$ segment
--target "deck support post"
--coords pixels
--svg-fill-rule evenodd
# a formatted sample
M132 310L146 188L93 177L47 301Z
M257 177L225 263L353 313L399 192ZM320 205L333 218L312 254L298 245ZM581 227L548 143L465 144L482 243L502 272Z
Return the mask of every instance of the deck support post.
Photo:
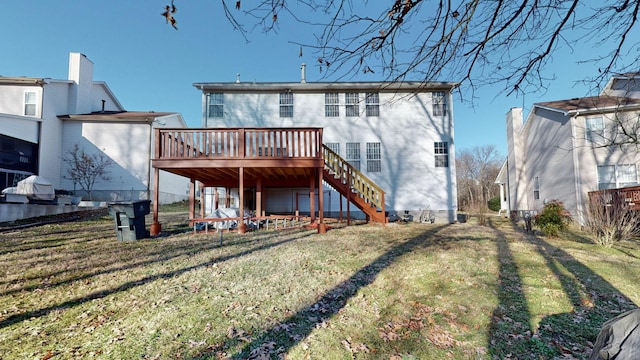
M341 193L339 193L339 222L342 223L343 219L343 197Z
M255 202L256 200L256 207L255 212L256 216L264 216L262 206L263 194L263 190L262 177L258 176L257 180L256 189Z
M190 178L189 191L189 219L191 219L195 218L195 180L194 178Z
M154 183L153 216L153 221L150 228L150 235L155 236L159 235L161 230L161 225L158 220L159 202L159 169L154 167Z
M200 216L201 218L205 218L205 201L204 188L204 184L200 182L198 182L199 187L200 191Z
M310 220L311 224L314 224L316 219L315 208L315 182L316 180L315 171L316 170L312 171L312 175L309 180L310 184L309 196L310 210Z
M322 182L323 178L323 173L321 168L316 168L317 179L318 183L318 214L319 218L318 223L318 233L323 234L327 232L326 226L324 222L324 211L323 207L324 203L323 188Z
M244 168L240 166L239 171L239 218L241 219L238 224L238 233L243 234L246 232L246 225L244 221Z
M351 218L350 212L351 196L351 174L349 171L347 174L347 197L346 195L347 201L347 224L349 227Z

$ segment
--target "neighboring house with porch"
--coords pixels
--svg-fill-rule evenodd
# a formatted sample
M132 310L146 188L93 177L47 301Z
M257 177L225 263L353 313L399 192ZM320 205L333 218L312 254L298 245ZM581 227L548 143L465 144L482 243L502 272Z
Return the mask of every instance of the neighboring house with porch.
M246 171L256 164L236 162L210 162L209 167L226 167L232 184L193 171L192 176L206 186L203 199L208 211L216 207L215 199L231 197L234 204L256 209L255 203L260 201L262 213L309 213L315 204L323 203L325 215L338 217L353 201L347 192L335 190L343 184L351 183L353 188L360 186L360 178L366 178L373 184L357 194L358 198L365 197L364 192L374 193L371 203L378 211L415 220L434 218L438 222L451 223L457 220L457 207L453 113L451 92L458 84L446 82L307 82L303 64L300 82L206 82L193 85L202 92L203 132L195 139L190 135L190 142L197 141L200 148L192 151L205 157L220 150L216 141L228 128L241 134L241 158L253 150L256 160L266 157L278 158L284 168L256 168L249 175ZM308 131L313 134L311 141L317 141L310 158L322 161L308 165L311 170L297 174L288 168L287 158L296 158L294 145L291 138ZM180 171L164 167L190 166L188 161L172 166L169 159L159 161L159 168L169 171ZM351 218L378 217L354 206ZM245 188L240 192L237 180L239 172L244 174ZM250 139L247 134L261 133ZM256 192L266 200L257 199ZM333 181L341 176L343 180Z
M153 186L150 163L150 155L153 151L153 129L157 127L186 127L180 113L126 112L106 83L93 80L93 63L80 53L70 53L68 79L60 80L47 78L9 77L0 76L0 165L0 188L15 186L18 181L31 175L39 175L53 183L55 190L75 190L79 195L83 195L68 177L66 155L76 144L88 154L101 153L107 156L113 163L108 169L111 181L95 183L94 200L133 200L149 198L149 192ZM162 172L164 187L161 191L161 201L168 202L186 199L189 181L176 175Z
M640 73L632 73L613 76L598 96L536 103L524 122L522 108L513 108L507 113L506 120L508 148L508 156L496 180L501 189L502 212L540 211L547 200L559 200L578 222L582 223L587 206L587 193L591 191L624 187L638 184L638 163L640 156L637 143L609 146L614 142L618 143L630 140L636 136L640 119Z

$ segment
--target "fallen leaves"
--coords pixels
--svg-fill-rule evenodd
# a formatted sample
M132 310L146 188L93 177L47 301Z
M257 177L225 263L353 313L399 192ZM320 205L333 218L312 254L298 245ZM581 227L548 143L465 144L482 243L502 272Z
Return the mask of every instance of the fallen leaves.
M351 337L347 337L347 338L341 341L342 345L351 353L353 354L360 353L369 353L370 351L368 347L365 344L361 343L353 342L353 341Z
M443 325L438 324L438 321L444 320L450 328L455 329L460 328L455 321L457 315L445 309L436 308L416 302L411 305L414 309L411 316L398 320L388 322L378 329L379 336L386 342L404 340L422 334L435 346L439 348L449 348L461 345L461 342L455 339L453 333L445 329ZM440 318L436 321L436 315Z

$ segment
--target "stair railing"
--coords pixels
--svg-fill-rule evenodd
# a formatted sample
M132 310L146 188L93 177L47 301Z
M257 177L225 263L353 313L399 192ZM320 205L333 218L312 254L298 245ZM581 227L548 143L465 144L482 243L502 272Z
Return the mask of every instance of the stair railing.
M332 150L323 144L323 155L325 167L337 177L344 184L350 183L350 188L361 196L378 209L384 212L384 191L372 181Z

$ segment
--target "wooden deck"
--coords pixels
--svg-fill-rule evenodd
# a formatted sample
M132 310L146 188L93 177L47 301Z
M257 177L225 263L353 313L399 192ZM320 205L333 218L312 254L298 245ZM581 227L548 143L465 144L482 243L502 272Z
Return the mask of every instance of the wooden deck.
M263 196L265 188L309 187L309 212L312 223L316 221L316 194L322 194L324 180L364 212L370 220L381 223L387 223L384 208L384 192L377 185L323 145L322 138L323 128L226 128L178 129L155 128L155 154L152 160L155 184L159 184L159 169L191 179L190 199L191 203L190 219L195 219L195 187L197 182L206 187L239 188L240 214L244 213L244 188L255 188L255 208L250 210L259 216L263 214ZM323 215L323 195L317 198L318 232L324 232ZM160 232L157 217L158 185L154 197L154 223L152 233ZM199 217L204 217L202 208Z
M593 191L588 193L589 201L594 204L602 204L607 206L616 205L620 205L620 207L631 210L640 211L640 186L631 186L633 187L620 188L605 190Z
M155 156L152 162L154 167L199 181L205 186L228 187L237 187L240 176L240 169L243 169L244 185L250 187L256 187L259 180L263 182L263 186L274 187L309 186L309 176L316 176L316 169L322 169L324 163L322 155L322 128L247 128L165 129L157 128Z

